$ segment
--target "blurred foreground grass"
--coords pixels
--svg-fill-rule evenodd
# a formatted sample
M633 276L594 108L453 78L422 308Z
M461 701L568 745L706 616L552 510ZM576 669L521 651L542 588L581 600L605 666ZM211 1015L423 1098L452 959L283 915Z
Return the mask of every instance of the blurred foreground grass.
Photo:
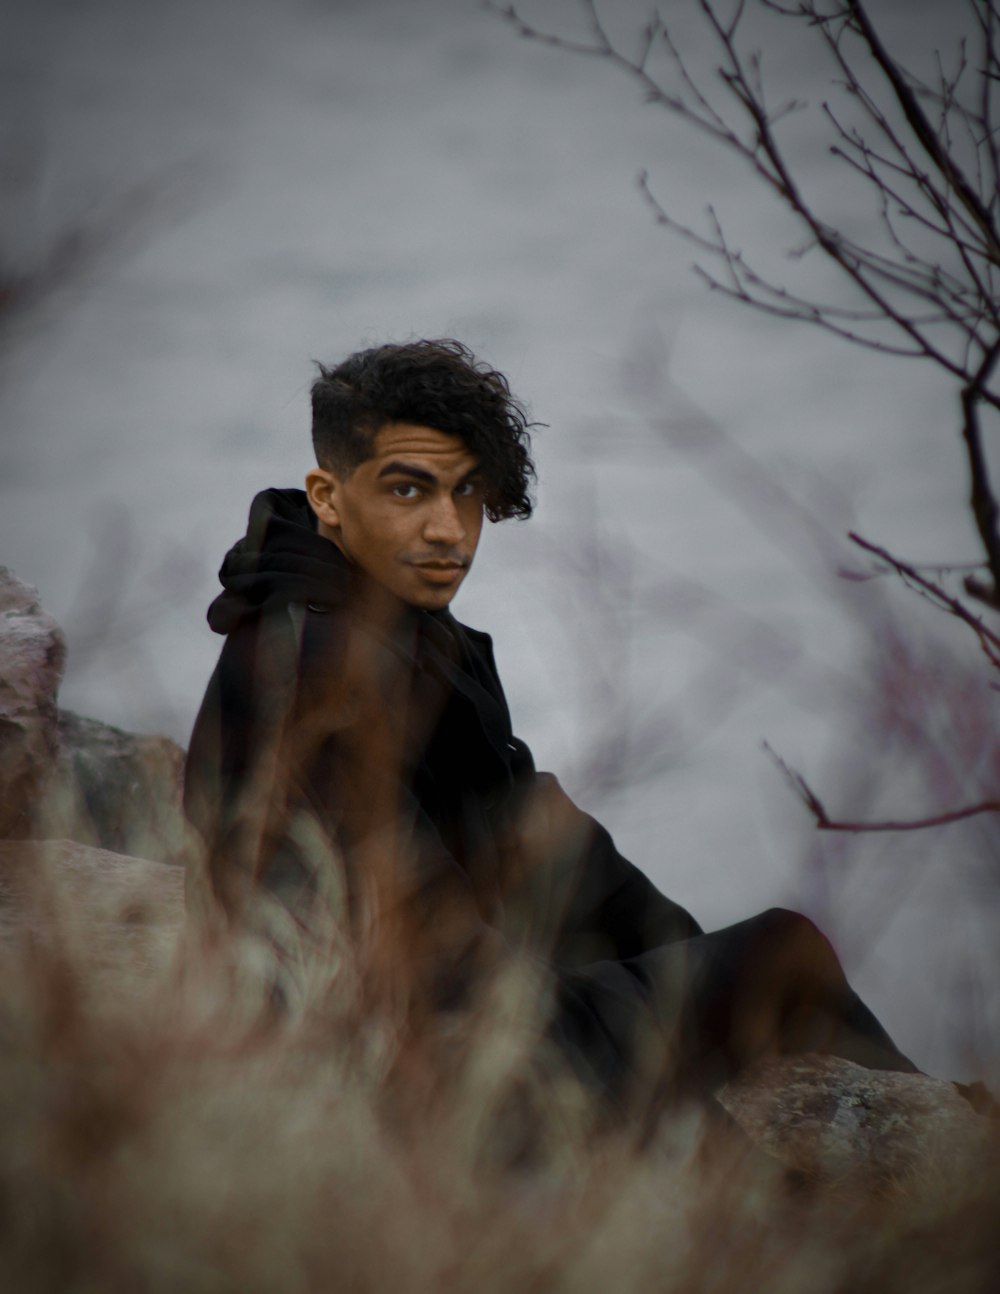
M810 1291L992 1291L1000 1286L1000 1174L953 1188L850 1195L792 1178L736 1135L689 1109L668 1114L642 1150L632 1128L601 1128L580 1089L539 1057L537 987L524 967L505 971L466 1014L403 1029L387 1012L359 1009L357 970L343 947L311 954L302 1010L278 1015L268 997L259 946L193 939L180 920L179 877L173 869L143 863L142 902L104 883L101 912L85 900L97 873L70 866L73 847L3 846L1 900L21 914L7 923L0 985L0 1289L34 1291L409 1291Z

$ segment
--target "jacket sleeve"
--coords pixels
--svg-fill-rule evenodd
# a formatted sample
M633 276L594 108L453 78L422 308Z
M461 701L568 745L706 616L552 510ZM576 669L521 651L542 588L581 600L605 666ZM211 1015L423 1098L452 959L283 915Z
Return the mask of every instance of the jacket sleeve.
M488 672L488 686L501 707L506 729L506 740L514 790L508 822L512 825L500 848L504 858L507 920L518 940L538 950L559 968L579 967L602 959L625 960L654 947L699 935L702 927L685 909L662 894L642 872L619 853L606 829L575 805L552 774L537 771L528 745L512 735L509 712L488 635L473 633Z
M522 793L513 839L510 914L521 938L540 951L559 969L572 969L603 960L625 960L660 945L700 935L701 926L683 907L664 896L639 869L619 854L608 831L571 801L553 775L539 772L531 775Z
M270 616L241 625L227 637L195 722L185 763L184 810L201 843L201 858L192 860L188 880L188 894L205 890L232 913L238 910L263 872L281 850L278 825L286 799L287 734L297 695L296 632L290 616Z

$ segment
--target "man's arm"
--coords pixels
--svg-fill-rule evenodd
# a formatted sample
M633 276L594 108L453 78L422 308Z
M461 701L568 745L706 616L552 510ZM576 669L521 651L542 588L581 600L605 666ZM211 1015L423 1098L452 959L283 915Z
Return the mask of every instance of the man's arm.
M287 797L283 755L290 716L295 706L297 688L295 627L290 617L279 615L252 621L229 634L210 680L192 732L185 766L184 809L202 844L202 858L195 863L213 898L232 915L237 916L268 862L275 845L276 824Z
M701 927L686 910L663 895L642 872L619 853L606 829L572 802L552 774L535 773L525 782L512 836L509 907L514 924L531 945L543 948L554 965L564 970L603 960L625 960L655 947L701 934Z
M501 854L504 858L507 922L516 937L541 950L558 967L580 966L603 959L619 960L701 933L700 925L682 907L664 896L646 876L618 852L607 830L570 800L552 773L537 772L529 746L512 734L509 712L489 635L458 625L467 642L467 660L500 709L512 781L516 789L508 804L506 830L501 832Z

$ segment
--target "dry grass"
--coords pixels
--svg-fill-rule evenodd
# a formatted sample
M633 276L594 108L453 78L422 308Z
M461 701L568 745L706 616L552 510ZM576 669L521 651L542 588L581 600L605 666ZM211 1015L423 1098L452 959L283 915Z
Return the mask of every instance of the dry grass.
M521 968L497 978L474 1012L407 1031L358 1006L356 977L343 950L311 954L301 1009L278 1017L268 1002L258 948L195 941L176 924L176 898L164 889L138 915L123 885L118 934L91 938L95 922L62 852L40 859L27 855L48 879L24 904L36 914L4 950L0 996L0 1289L34 1291L409 1291L711 1291L987 1291L997 1287L998 1180L969 1181L960 1199L931 1189L918 1198L850 1198L794 1180L731 1134L686 1111L667 1117L652 1144L638 1151L631 1129L597 1131L588 1103L569 1080L539 1062L535 1015L536 987Z

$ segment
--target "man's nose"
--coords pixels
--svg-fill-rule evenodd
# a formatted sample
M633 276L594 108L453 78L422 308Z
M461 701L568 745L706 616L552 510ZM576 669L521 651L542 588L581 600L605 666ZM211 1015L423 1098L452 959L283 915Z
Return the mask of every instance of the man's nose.
M465 538L465 529L453 498L449 495L436 500L427 516L424 527L424 539L429 542L454 545L460 543Z

